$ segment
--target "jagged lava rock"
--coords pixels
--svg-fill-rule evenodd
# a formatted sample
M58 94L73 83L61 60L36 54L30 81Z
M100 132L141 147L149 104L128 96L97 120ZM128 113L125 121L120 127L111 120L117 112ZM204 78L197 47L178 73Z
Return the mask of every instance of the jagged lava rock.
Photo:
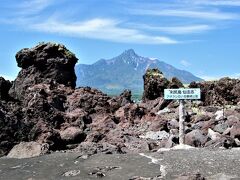
M189 86L191 88L201 88L201 101L203 101L203 105L207 106L214 105L237 105L240 101L240 80L238 79L223 78L218 81L209 81L197 83L196 82L192 82Z
M96 89L88 87L82 87L77 89L74 92L67 97L67 106L69 107L69 111L71 111L77 108L81 108L85 110L86 111L90 111L97 107L99 108L103 108L107 105L108 107L107 101L111 98L102 92Z
M159 70L155 68L151 69L147 69L147 70L143 77L144 83L144 91L142 100L145 102L150 100L154 100L160 97L163 97L164 95L164 89L171 88L175 89L179 88L184 87L184 86L180 80L178 78L174 77L169 81L168 79L164 77L163 73Z
M168 86L170 82L164 77L162 72L157 69L147 69L147 70L144 76L143 75L144 85L143 101L152 100L157 99L155 98L162 97L164 94L164 88L165 90Z
M0 100L5 100L9 99L9 94L8 96L9 89L10 89L12 85L10 81L6 80L2 77L0 77Z
M144 108L145 106L152 113L156 113L162 110L168 106L172 106L173 107L175 106L175 102L171 100L165 100L164 97L164 89L171 88L175 89L184 87L181 81L175 77L173 77L170 81L164 77L163 73L160 70L156 69L148 69L143 77L144 83L144 90L142 100Z
M60 137L61 135L62 140L69 142L69 141L75 143L79 143L83 141L84 141L84 140L86 136L83 132L83 130L81 128L77 127L69 127L64 130L60 132Z
M42 43L33 48L20 50L16 56L18 66L22 68L9 92L11 97L8 103L0 102L0 126L1 130L0 139L0 154L6 154L14 145L24 141L36 141L40 143L48 143L50 150L62 149L65 145L62 140L59 131L60 128L70 126L68 123L68 117L65 116L65 109L64 105L68 95L74 92L76 77L74 70L77 59L73 54L62 45L50 43ZM6 98L9 87L9 82L1 80L1 92L3 92Z
M131 100L131 91L126 90L119 96L111 97L96 89L89 87L82 87L75 89L75 83L76 77L74 73L74 66L77 60L74 55L61 45L48 43L42 44L30 49L24 49L17 54L17 62L22 69L10 90L10 94L12 98L6 101L0 101L0 155L6 154L15 145L21 142L34 141L40 144L47 143L50 151L76 147L76 143L80 143L76 151L87 152L88 148L93 149L93 153L105 152L106 153L121 153L149 151L156 149L165 141L165 146L170 147L178 143L178 104L173 101L166 101L163 97L163 92L165 88L175 88L182 87L182 83L178 79L174 78L169 82L158 69L148 70L144 77L145 83L144 102L134 104ZM208 113L204 106L197 114L188 114L190 120L186 120L186 141L191 145L204 147L208 143L207 134L209 128L213 129L220 122L215 119L215 113L222 108L211 109ZM239 118L239 109L226 110L224 115L228 118L225 123L231 128L225 133L228 138L239 141L239 128L237 125ZM143 139L139 137L146 134L151 131L165 131L169 134L169 138L162 140ZM232 93L237 93L238 85L234 86ZM6 96L9 89L2 91L2 85L0 89ZM208 144L213 144L218 143L214 141ZM207 115L200 117L201 113ZM222 137L220 142L225 142ZM165 108L166 111L160 111Z
M169 86L168 84L168 88L172 89L183 88L184 87L183 83L176 77L173 77L171 80Z
M16 58L18 67L22 68L13 84L12 88L10 89L9 94L14 98L18 100L24 99L27 88L32 86L35 84L46 83L50 84L50 83L54 84L56 83L63 84L70 87L75 88L76 84L76 77L74 67L78 60L73 53L72 53L64 46L60 44L50 43L41 43L35 47L31 48L26 48L21 50L16 54Z
M186 134L185 138L185 142L188 146L189 145L196 147L203 147L204 145L207 141L207 136L204 135L203 132L198 129L197 129L195 130L194 130Z

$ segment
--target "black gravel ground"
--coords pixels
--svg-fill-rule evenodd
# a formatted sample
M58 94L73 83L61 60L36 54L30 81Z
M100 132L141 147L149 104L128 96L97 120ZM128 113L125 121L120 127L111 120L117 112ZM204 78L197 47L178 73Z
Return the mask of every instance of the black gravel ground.
M11 159L4 157L0 158L0 179L7 180L46 180L50 179L55 180L65 179L88 180L98 179L109 180L137 180L172 179L184 180L185 179L199 179L220 180L240 179L240 149L225 150L221 149L216 150L202 149L193 149L189 150L176 150L164 151L153 153L132 154L122 155L96 155L89 157L85 155L80 156L79 153L64 153L56 152L51 154L33 158L25 159Z

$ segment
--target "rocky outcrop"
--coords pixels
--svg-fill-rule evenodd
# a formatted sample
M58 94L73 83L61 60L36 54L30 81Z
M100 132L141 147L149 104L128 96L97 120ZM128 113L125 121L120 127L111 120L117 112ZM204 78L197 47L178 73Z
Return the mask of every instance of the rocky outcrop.
M145 102L148 100L153 100L159 97L163 97L164 95L164 88L165 90L168 86L170 82L164 77L162 72L157 69L148 69L143 77L144 83L144 91L142 100Z
M33 48L25 49L18 52L16 58L18 66L22 68L17 78L10 89L11 83L1 78L0 81L1 99L8 99L10 94L11 98L8 102L0 101L0 126L1 130L0 137L0 154L6 154L13 146L22 142L34 141L40 144L49 144L49 151L54 150L72 148L74 144L78 144L82 142L97 143L102 140L105 135L114 127L116 127L120 120L114 116L115 112L121 107L132 103L131 96L131 91L125 90L120 96L110 97L95 88L85 87L75 89L75 85L76 77L74 71L74 66L77 61L76 57L62 45L49 43L42 43Z
M145 102L157 99L158 98L160 98L164 96L164 89L171 88L173 89L180 88L184 87L182 83L178 78L174 77L169 81L170 80L166 79L161 71L157 69L148 69L143 77L144 83L144 91L142 99L144 103Z
M183 83L176 77L173 77L171 80L169 86L168 84L168 88L172 89L183 88L184 87Z
M26 48L21 50L16 54L16 58L18 67L22 68L13 84L12 88L10 90L9 94L18 100L23 100L25 97L25 93L28 88L36 84L45 83L49 84L53 87L56 83L61 84L70 87L75 88L76 84L76 76L74 71L74 67L77 61L77 59L74 54L69 51L65 46L59 44L51 43L41 43L33 48Z
M24 141L35 141L41 144L47 143L50 150L61 149L65 147L68 141L61 137L61 131L66 132L67 127L70 127L71 119L67 116L65 111L70 108L65 107L67 100L67 96L74 92L76 77L74 71L74 67L78 59L68 50L63 45L50 43L42 43L33 48L20 50L17 54L16 58L18 66L22 68L18 76L10 89L11 83L1 78L0 81L0 89L1 99L9 99L8 103L0 102L0 126L1 130L0 139L0 148L1 154L4 154L10 150L14 145ZM82 124L75 123L82 128Z
M203 105L207 106L208 105L235 105L239 103L240 101L240 80L238 79L223 78L218 81L201 82L201 83L192 82L189 86L191 88L201 88L201 99L203 103Z
M9 98L9 93L8 95L9 89L10 89L12 85L10 81L6 80L2 77L0 77L0 100L8 100Z

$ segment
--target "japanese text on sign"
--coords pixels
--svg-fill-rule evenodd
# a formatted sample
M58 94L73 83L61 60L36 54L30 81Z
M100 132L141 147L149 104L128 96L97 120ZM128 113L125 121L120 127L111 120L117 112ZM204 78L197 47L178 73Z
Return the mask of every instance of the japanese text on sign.
M164 89L164 99L169 99L167 100L173 99L177 100L182 99L200 99L201 97L200 88L196 88L186 89L180 88L182 89Z

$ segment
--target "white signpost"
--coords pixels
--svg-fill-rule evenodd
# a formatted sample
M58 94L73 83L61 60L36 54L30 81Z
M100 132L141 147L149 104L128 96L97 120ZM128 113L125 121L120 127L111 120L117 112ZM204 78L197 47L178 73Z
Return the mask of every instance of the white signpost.
M185 119L185 115L184 100L193 100L200 99L201 97L201 93L200 88L189 88L187 89L181 88L179 89L164 89L164 99L169 100L179 100L179 143L180 145L186 143L184 142L185 140L184 133L185 129L184 124Z
M201 97L200 88L193 88L187 89L182 88L178 89L164 89L164 99L169 100L189 100L200 99Z

